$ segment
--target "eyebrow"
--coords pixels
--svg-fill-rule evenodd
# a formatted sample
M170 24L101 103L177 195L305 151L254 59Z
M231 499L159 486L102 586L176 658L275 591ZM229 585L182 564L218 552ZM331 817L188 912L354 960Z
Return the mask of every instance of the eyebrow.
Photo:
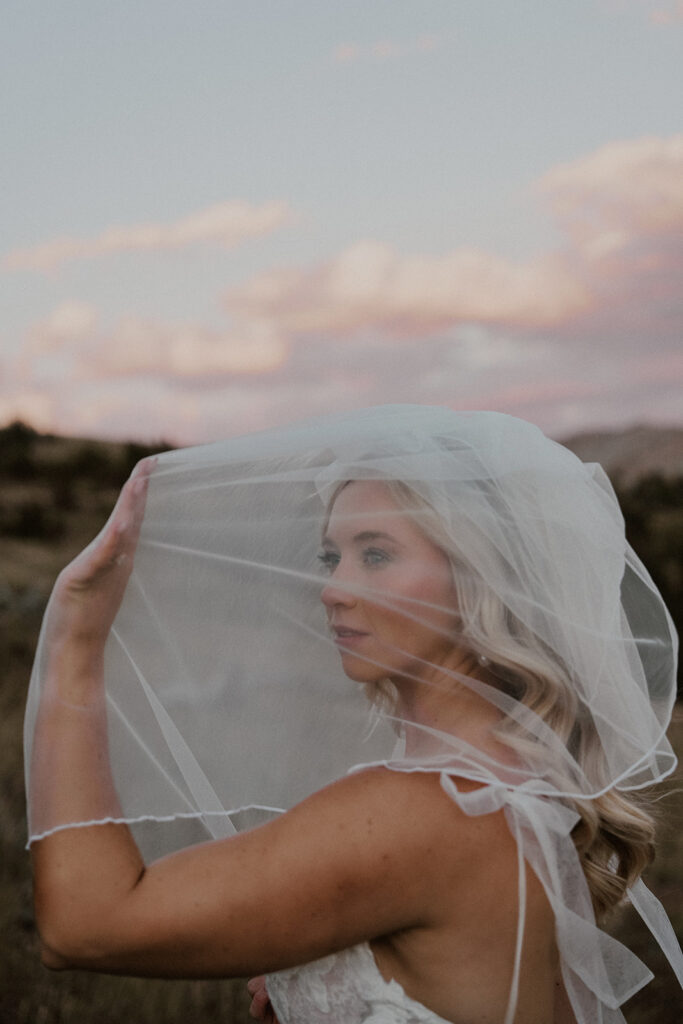
M381 539L389 541L394 544L399 545L400 543L397 539L390 534L382 531L365 530L355 535L352 539L354 543L361 543ZM322 544L336 547L335 542L327 535L322 538Z

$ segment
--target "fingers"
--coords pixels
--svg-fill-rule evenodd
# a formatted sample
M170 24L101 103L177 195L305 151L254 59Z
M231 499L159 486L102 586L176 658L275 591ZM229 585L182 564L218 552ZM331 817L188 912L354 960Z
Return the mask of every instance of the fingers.
M150 478L157 462L156 456L140 461L121 492L120 501L122 507L121 524L122 529L140 527L144 513Z
M158 460L153 457L141 461L123 488L112 517L111 530L106 538L109 543L106 552L110 561L120 564L133 554L138 540L144 516L150 478Z
M141 461L123 488L109 521L100 534L66 569L64 575L70 586L78 589L89 586L104 575L108 577L113 570L128 576L130 571L144 517L150 477L157 463L157 458L149 458Z
M277 1020L271 1006L263 975L249 980L247 984L247 990L253 996L249 1011L250 1016L254 1019L267 1022L267 1024L277 1024Z
M267 996L263 996L259 994L253 998L249 1008L249 1014L253 1019L266 1022L268 1024L275 1021L274 1014Z
M57 652L76 644L80 649L101 652L119 609L132 572L135 553L144 516L150 476L156 464L156 458L142 460L123 489L108 523L94 541L61 572L56 585L51 609L49 639L52 649Z

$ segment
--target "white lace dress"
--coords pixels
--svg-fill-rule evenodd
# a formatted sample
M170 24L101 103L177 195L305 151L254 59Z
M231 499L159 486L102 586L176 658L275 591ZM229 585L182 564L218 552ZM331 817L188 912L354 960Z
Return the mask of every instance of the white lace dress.
M266 983L271 1002L281 1024L449 1024L444 1019L420 1003L408 997L399 983L393 980L387 982L380 973L369 945L362 944L307 964L268 975Z

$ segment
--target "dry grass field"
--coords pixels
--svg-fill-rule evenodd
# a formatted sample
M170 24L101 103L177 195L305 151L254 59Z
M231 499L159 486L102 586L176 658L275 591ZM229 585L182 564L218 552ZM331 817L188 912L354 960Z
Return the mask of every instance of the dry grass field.
M40 967L32 915L29 864L24 848L25 838L22 738L23 707L33 653L47 596L57 572L99 529L112 507L120 482L142 450L135 446L98 446L91 443L5 436L4 448L0 440L0 661L3 671L0 687L0 1024L239 1024L247 1021L247 999L243 982L164 982L97 976L74 972L53 974ZM669 968L663 963L643 925L626 911L613 928L655 971L657 979L625 1007L629 1024L679 1024L683 1019L683 997ZM680 771L662 802L662 841L657 861L648 874L648 883L665 904L679 935L683 935L683 778ZM683 755L683 713L678 714L671 729L674 746Z

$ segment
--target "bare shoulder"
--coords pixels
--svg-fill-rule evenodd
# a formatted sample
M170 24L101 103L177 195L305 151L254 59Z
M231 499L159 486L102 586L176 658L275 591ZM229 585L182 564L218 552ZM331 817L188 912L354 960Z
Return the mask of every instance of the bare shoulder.
M366 870L376 886L378 874L393 891L405 883L422 910L422 919L411 923L423 925L442 883L447 883L452 894L475 883L481 876L493 882L516 873L516 847L502 811L476 816L466 814L443 789L438 771L400 771L379 767L358 771L319 791L284 815L275 826L286 837L304 834L324 845L331 864L335 861L333 848L345 851L347 870L358 878ZM477 783L457 778L459 791L469 791L478 787ZM337 865L336 871L344 871L343 865ZM409 911L417 913L417 905Z
M292 824L299 819L329 820L341 829L361 827L366 837L373 837L381 847L400 836L407 850L415 848L424 854L426 841L431 837L442 842L447 837L452 840L453 855L469 856L480 843L489 844L494 836L510 836L502 811L477 817L466 814L442 788L439 772L394 770L383 767L374 767L360 770L320 790L287 813L280 821ZM457 778L458 790L466 792L478 788L478 784L466 779Z

